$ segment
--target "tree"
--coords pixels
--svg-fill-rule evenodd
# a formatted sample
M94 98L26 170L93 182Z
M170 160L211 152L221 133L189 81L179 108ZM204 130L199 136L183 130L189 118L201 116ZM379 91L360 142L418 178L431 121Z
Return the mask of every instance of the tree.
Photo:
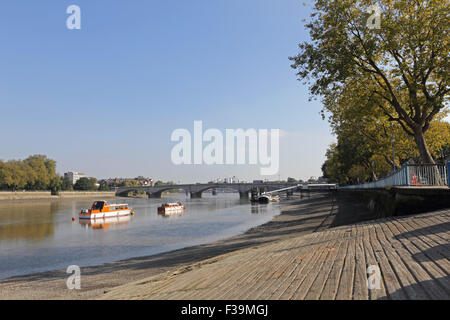
M306 26L310 32L311 41L300 43L300 53L295 57L290 58L293 62L292 67L297 70L299 79L309 83L311 94L322 98L324 105L323 116L327 110L332 113L341 107L344 101L351 109L375 108L381 113L385 120L397 123L405 134L412 137L419 154L420 160L424 163L435 163L425 136L434 118L443 112L448 101L449 85L448 71L449 39L448 31L449 15L446 1L438 0L423 0L419 1L401 0L394 1L390 0L370 1L355 0L341 1L317 0L310 21ZM368 17L367 6L376 4L381 10L381 28L367 28Z
M76 181L74 188L75 190L86 191L96 190L97 189L96 184L96 179L94 178L89 178L83 177Z
M100 182L100 185L98 190L101 191L110 191L110 187L107 183L107 182L103 180L103 181Z
M54 194L61 188L61 180L59 176L56 172L56 162L53 160L48 158L44 155L33 155L24 160L12 160L5 162L0 161L0 188L14 190L22 189L31 190L51 190Z
M372 119L368 122L366 117L359 118L346 117L346 119L332 124L333 130L337 137L337 143L331 145L326 153L326 160L322 167L323 175L331 181L343 184L348 184L377 179L388 174L393 169L392 135L395 135L395 164L397 168L406 162L412 160L417 161L420 156L413 140L398 126L389 126L389 123L384 123L379 119ZM430 142L430 152L435 159L445 160L448 153L447 149L450 144L450 124L441 120L439 115L430 125L430 129L426 132L426 137Z
M64 191L71 191L73 190L73 186L72 182L68 177L64 177L62 180L61 189Z
M127 187L135 187L140 186L139 182L136 180L128 180L123 182L122 186Z

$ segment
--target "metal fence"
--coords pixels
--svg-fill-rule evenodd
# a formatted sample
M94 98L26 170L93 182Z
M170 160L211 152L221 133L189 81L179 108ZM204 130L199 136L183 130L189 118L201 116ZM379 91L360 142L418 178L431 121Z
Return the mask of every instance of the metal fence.
M449 186L450 184L449 180L450 162L446 164L409 164L405 163L402 167L384 178L376 181L361 184L342 187L340 188L351 189L362 189L383 188L391 186L413 186L417 187L424 186Z

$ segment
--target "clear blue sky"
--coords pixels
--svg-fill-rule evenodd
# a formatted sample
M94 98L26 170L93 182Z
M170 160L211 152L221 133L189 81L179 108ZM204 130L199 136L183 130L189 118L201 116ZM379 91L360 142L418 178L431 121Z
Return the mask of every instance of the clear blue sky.
M0 2L0 136L0 160L22 159L31 154L45 154L57 161L60 174L69 170L80 171L96 178L145 175L157 179L192 182L209 180L217 177L236 176L242 179L259 179L259 165L224 166L176 166L171 163L170 152L175 143L169 140L172 131L177 128L193 129L193 120L202 120L206 128L230 129L243 128L267 129L278 128L284 132L280 145L280 177L304 178L321 175L321 166L327 146L333 141L327 121L323 121L319 114L322 105L317 101L309 102L307 87L298 82L287 57L297 54L297 44L308 38L301 19L309 17L311 4L296 0L135 0L131 1L91 0L53 0L41 1L9 0ZM67 30L66 25L66 8L72 4L80 5L82 15L82 30Z

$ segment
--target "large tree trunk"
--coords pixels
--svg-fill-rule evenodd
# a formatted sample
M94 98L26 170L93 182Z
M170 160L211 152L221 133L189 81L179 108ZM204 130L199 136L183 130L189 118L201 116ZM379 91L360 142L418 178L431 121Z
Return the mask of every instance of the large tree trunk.
M429 150L428 146L426 142L422 128L417 128L419 129L414 130L414 135L415 141L419 151L420 155L421 162L424 164L436 164ZM437 165L431 167L429 173L432 177L424 177L433 183L431 184L440 185L444 185L439 172Z
M414 130L414 138L420 154L421 162L425 164L435 164L435 162L429 150L428 146L424 137L424 134L421 128Z

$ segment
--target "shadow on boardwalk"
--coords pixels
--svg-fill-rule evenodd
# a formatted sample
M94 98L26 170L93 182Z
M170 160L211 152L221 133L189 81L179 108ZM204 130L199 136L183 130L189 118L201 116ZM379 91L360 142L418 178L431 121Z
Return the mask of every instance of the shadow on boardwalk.
M438 281L442 283L447 283L447 288L442 288L448 290L450 281L450 276L447 276L436 279L419 282L405 287L391 293L390 294L389 299L396 300L404 300L405 295L409 299L418 300L422 298L418 298L419 294L424 291L425 288L430 287L436 286L436 282ZM447 296L442 296L441 299L446 300L450 299L450 295L447 291ZM433 299L435 298L427 294L427 299ZM387 298L380 298L380 300L384 300Z

